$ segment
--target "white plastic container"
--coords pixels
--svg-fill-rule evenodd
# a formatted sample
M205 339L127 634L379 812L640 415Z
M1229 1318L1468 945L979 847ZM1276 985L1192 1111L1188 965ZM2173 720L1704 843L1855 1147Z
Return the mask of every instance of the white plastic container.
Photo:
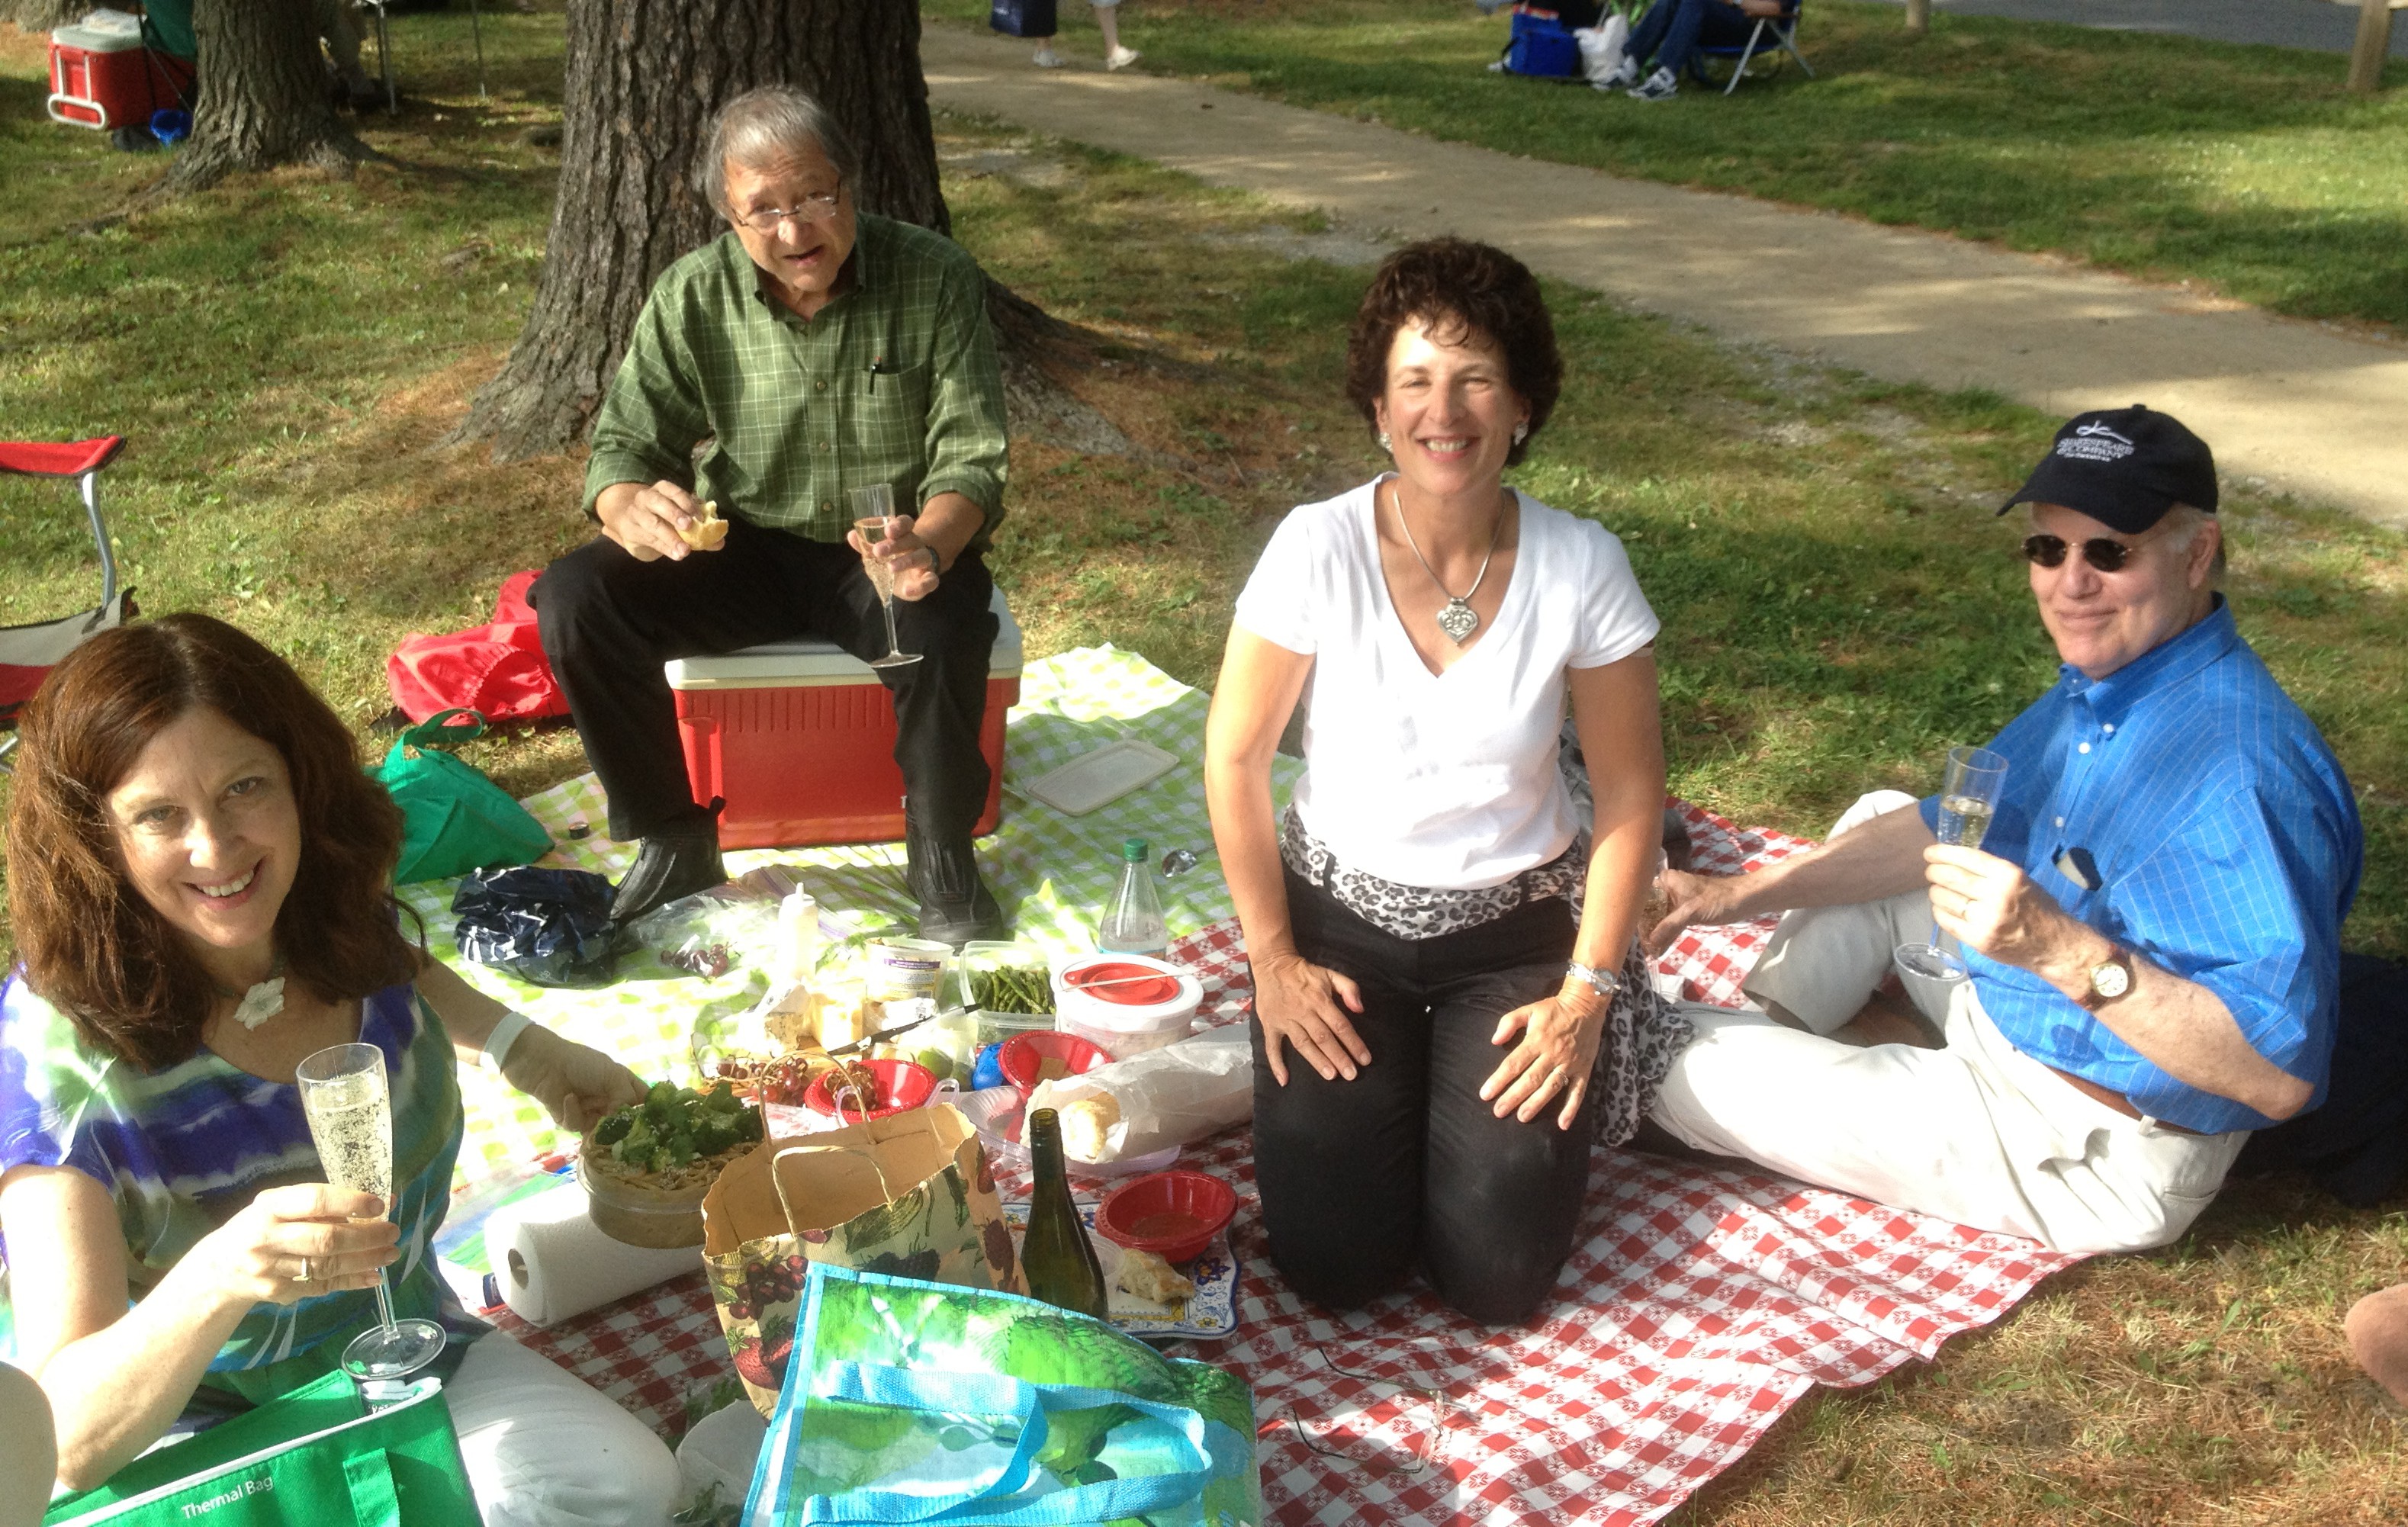
M1171 1044L1189 1034L1202 995L1200 981L1183 967L1164 960L1138 954L1099 953L1075 957L1057 966L1053 973L1057 1029L1090 1040L1118 1061Z

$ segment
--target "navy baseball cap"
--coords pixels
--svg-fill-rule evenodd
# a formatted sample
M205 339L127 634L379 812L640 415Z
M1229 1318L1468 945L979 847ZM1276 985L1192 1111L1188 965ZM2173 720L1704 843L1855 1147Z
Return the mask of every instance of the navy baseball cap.
M2217 478L2210 447L2174 418L2136 404L2128 408L2086 412L2069 421L2057 434L2049 452L2033 470L2021 489L2000 508L2000 515L2019 504L2046 503L2071 508L2128 535L2146 532L2178 503L2213 514L2218 507Z

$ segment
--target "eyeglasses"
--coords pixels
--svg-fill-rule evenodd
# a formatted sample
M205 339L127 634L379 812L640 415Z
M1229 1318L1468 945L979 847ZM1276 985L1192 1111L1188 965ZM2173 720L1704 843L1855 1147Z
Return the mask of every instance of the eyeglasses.
M2059 536L2034 533L2022 542L2022 553L2029 562L2043 568L2055 569L2064 563L2071 544L2079 545L2085 561L2098 572L2112 574L2122 569L2137 549L2137 545L2104 537L2094 538L2072 544Z
M787 219L809 223L823 223L832 221L838 214L842 193L841 188L837 192L805 196L792 208L765 208L735 215L734 220L763 235L773 235Z

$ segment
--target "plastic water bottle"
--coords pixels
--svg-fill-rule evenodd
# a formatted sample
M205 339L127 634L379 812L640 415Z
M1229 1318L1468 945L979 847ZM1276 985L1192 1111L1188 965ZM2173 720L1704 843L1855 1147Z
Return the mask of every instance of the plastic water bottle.
M1142 838L1129 838L1123 844L1124 867L1119 886L1098 932L1097 948L1104 952L1141 954L1158 958L1166 956L1168 941L1167 926L1149 870L1149 844Z

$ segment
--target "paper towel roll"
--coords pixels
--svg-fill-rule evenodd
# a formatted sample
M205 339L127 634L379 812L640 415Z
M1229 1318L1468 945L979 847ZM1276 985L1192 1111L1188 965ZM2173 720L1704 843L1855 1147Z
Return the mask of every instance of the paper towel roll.
M587 1216L587 1196L582 1187L572 1182L494 1210L485 1230L488 1258L507 1306L533 1325L547 1326L701 1267L700 1247L664 1250L629 1247L604 1234Z

